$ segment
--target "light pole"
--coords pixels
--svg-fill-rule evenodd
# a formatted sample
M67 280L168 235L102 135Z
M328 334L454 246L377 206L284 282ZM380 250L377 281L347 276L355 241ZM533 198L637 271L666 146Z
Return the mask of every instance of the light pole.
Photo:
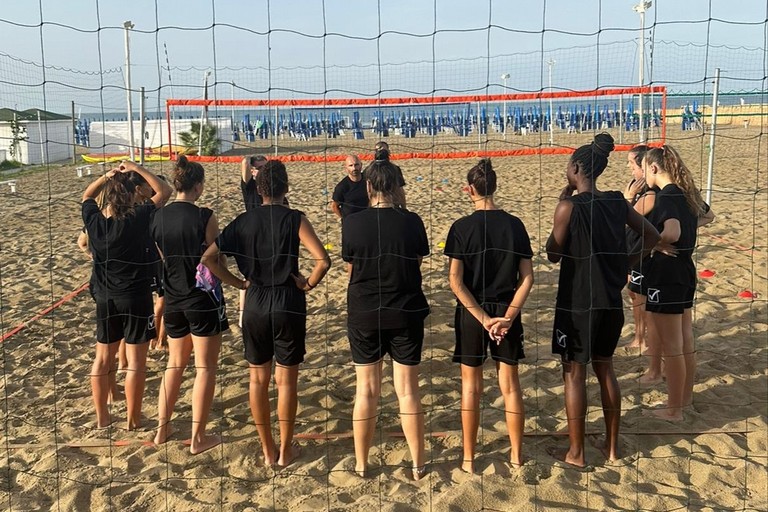
M503 137L505 141L506 139L507 112L507 104L506 97L503 101L503 116L502 127ZM510 77L510 73L505 73L500 76L503 81L504 94L507 95L507 81Z
M550 116L550 131L549 140L550 146L554 145L553 137L554 129L554 114L552 92L553 94L552 83L552 70L554 65L556 61L554 59L550 59L547 63L548 64L549 84L549 88L550 96L549 100Z
M207 118L208 108L207 104L203 106L201 114L201 118L198 136L198 155L203 155L203 135L205 126L207 126ZM208 79L211 74L211 70L207 70L204 74L204 100L208 100Z
M127 99L127 111L128 127L130 147L130 160L134 159L135 138L134 137L132 104L131 81L130 50L129 31L134 28L134 25L131 21L125 21L124 24L125 52L125 80Z
M652 7L652 0L641 0L641 2L633 7L633 10L640 15L639 57L639 86L643 88L644 82L644 46L645 12ZM643 143L646 141L644 125L644 114L643 95L641 91L639 94L639 105L638 109L640 122L639 125L639 142Z

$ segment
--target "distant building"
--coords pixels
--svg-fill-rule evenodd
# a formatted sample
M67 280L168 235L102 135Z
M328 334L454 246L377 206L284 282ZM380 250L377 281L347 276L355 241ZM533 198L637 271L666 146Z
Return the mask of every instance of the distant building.
M2 107L0 111L0 148L5 154L5 159L12 159L10 149L13 139L11 124L15 117L27 139L18 141L19 150L14 159L26 165L34 165L67 160L72 158L74 151L72 119L68 116L37 109L31 109L19 111Z

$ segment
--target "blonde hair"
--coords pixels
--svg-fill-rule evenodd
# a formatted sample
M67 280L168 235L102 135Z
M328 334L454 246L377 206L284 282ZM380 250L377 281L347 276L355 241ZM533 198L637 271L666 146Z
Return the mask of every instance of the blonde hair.
M656 165L663 172L669 174L671 181L683 191L689 210L698 217L705 213L704 208L704 202L699 191L696 187L691 173L681 158L679 154L672 146L665 145L659 148L652 148L647 151L644 158L647 163Z

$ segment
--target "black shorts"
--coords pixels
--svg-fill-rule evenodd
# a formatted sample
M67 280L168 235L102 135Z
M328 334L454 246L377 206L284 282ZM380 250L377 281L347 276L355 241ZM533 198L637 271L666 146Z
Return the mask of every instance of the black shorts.
M154 312L151 291L144 295L133 297L117 297L106 300L96 299L96 321L97 325L96 334L97 342L110 344L124 339L127 344L139 344L147 342L156 337Z
M306 300L305 293L294 286L284 286L265 288L251 286L247 291L244 305L242 326L245 358L250 364L261 365L275 359L276 363L282 366L294 366L304 362L306 329Z
M504 339L499 343L491 339L489 334L484 328L464 306L457 306L455 313L455 330L456 342L453 361L467 366L478 367L486 361L488 348L490 348L491 357L494 361L498 361L508 364L517 364L519 359L525 358L523 350L523 341L524 333L520 315L516 317ZM482 308L492 317L503 317L508 309L507 305L495 303L485 303Z
M369 364L378 362L388 353L395 362L403 365L414 366L420 364L424 337L424 319L412 319L407 327L386 329L360 329L348 326L348 334L353 362L357 364Z
M175 339L182 338L190 334L200 337L214 336L229 329L225 302L218 303L215 299L205 297L196 301L194 305L182 309L176 308L169 297L165 312L163 316L168 336Z
M691 286L679 284L671 284L669 285L659 284L654 286L650 286L645 290L647 298L645 306L646 311L657 313L670 314L682 314L685 309L692 308L695 291L695 286Z
M584 364L588 364L595 357L607 358L612 356L618 343L624 321L624 316L622 308L612 309L594 309L589 311L579 312L556 308L552 339L552 353L560 354L564 362L572 361Z

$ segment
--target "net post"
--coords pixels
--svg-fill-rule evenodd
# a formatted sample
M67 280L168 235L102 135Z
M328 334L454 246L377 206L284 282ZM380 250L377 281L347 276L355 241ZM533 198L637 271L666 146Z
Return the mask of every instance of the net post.
M275 118L274 116L275 124L275 131L274 138L275 144L274 142L275 148L275 156L277 159L278 153L278 134L279 130L278 123L278 111L279 107L275 104Z
M145 87L142 86L140 89L140 103L139 107L140 111L140 155L139 159L140 161L140 165L144 166L145 162L145 134L146 130L145 111Z
M73 145L72 160L72 164L76 164L76 153L77 141L75 133L76 129L75 110L75 104L74 99L71 103L71 116L72 138Z
M623 94L619 94L619 118L618 127L619 131L618 134L619 144L623 144L623 124L624 120L623 99Z
M170 100L166 100L166 118L168 138L168 144L169 158L172 162L174 159L172 148L172 132L171 127L170 104Z
M132 99L131 88L130 46L129 32L134 26L130 20L123 23L124 31L125 53L125 63L126 67L125 74L125 81L127 101L127 113L130 148L130 160L134 160L135 139L134 135L133 124Z
M711 204L711 200L713 179L713 169L716 138L717 117L718 105L718 98L720 75L720 68L716 68L715 74L714 87L712 102L712 110L708 164L706 200L707 204Z

